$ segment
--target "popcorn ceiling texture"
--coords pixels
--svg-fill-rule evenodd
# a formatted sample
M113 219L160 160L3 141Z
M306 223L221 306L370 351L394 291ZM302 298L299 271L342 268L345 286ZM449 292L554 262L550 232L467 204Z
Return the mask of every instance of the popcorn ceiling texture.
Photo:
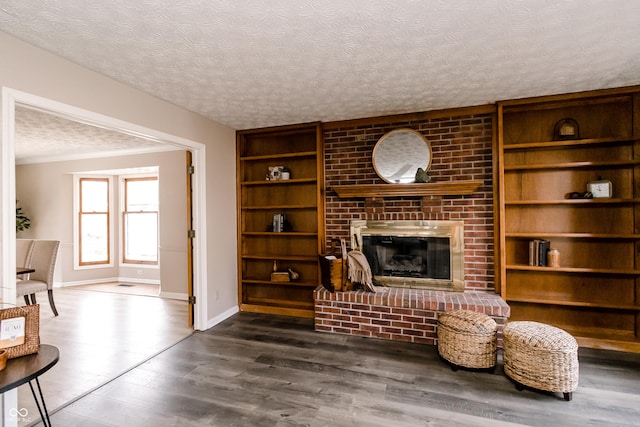
M209 2L178 0L105 1L101 0L45 0L1 2L0 6L0 30L233 128L241 129L316 121L332 121L491 103L497 100L640 84L640 2L633 0L514 1L492 0L415 1L383 0L269 0L233 0Z
M147 140L122 133L80 123L50 114L21 107L16 107L15 126L16 137L15 154L16 164L31 163L41 161L69 160L75 158L85 158L89 157L139 153L169 149L176 149L168 145L160 145L156 142Z

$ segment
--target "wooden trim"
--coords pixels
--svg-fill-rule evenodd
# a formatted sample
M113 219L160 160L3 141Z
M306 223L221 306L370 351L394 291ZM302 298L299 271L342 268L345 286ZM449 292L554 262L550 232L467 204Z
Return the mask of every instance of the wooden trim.
M514 206L537 205L550 205L554 206L565 205L584 205L603 204L607 205L624 204L633 204L640 203L640 198L627 199L607 198L592 198L590 199L565 199L533 200L509 200L504 202L504 206Z
M246 135L268 133L272 136L281 135L285 135L291 133L296 133L301 132L308 133L310 127L318 127L322 124L317 121L304 123L281 126L276 126L259 128L240 130L237 131L238 138L241 135Z
M309 157L313 157L317 155L317 151L309 151L307 152L303 152L283 153L266 155L250 156L244 157L240 157L240 161L246 161L269 160L273 159L278 160L288 158L298 158L306 156Z
M334 186L333 190L337 193L340 198L375 198L412 196L416 196L420 197L438 195L469 195L476 191L479 186L484 183L481 181L453 181L449 182L442 182L419 184L383 184L361 185L346 185Z
M608 350L625 352L640 353L640 343L636 342L623 341L611 339L594 338L588 337L575 336L576 339L580 347Z
M185 231L187 232L187 271L188 317L187 319L189 328L193 328L195 315L194 306L194 258L193 237L189 236L189 231L193 230L193 185L192 174L188 171L193 169L192 152L186 149L185 154L185 167L187 171L185 180L186 200L186 210L187 226Z
M493 195L494 207L494 248L495 253L494 260L494 283L495 291L504 299L506 296L506 290L503 284L506 283L506 270L502 267L506 264L505 239L505 205L504 182L503 128L503 106L498 103L493 128L493 185L494 191Z
M355 127L385 123L444 118L454 116L478 115L495 113L496 109L495 103L485 105L453 108L401 114L380 116L328 122L322 124L323 130L328 131L348 127Z
M543 141L528 143L524 143L508 144L504 145L503 150L507 151L524 150L534 149L559 148L575 146L582 146L617 143L631 143L639 141L637 137L611 137L607 138L594 138L570 140L548 141Z
M80 177L78 180L78 195L79 199L78 210L78 266L82 267L100 265L111 265L111 247L112 243L111 228L111 212L113 207L111 198L112 188L112 179L105 177ZM105 215L107 225L106 229L107 239L107 256L106 260L92 261L83 261L83 239L82 220L85 215ZM88 181L99 182L105 182L107 186L107 191L106 195L107 201L107 210L101 212L91 211L83 212L83 183Z
M271 180L251 181L247 181L239 183L244 186L264 186L285 185L290 185L304 183L315 183L317 179L313 178L305 178L299 179L293 178L295 179L281 180Z
M317 187L316 197L317 211L317 254L325 253L326 243L326 227L325 202L326 198L325 183L325 157L324 148L323 125L319 122L316 127L316 145L317 155L316 159ZM320 263L318 259L317 278L317 283L322 283Z
M236 134L236 223L237 229L236 238L237 246L237 275L236 277L238 281L237 290L237 300L241 310L243 298L243 294L244 286L242 282L243 274L243 262L241 246L243 239L243 207L246 203L241 189L242 179L242 165L241 156L245 133L238 131Z
M307 318L314 318L314 310L297 309L289 308L284 308L272 306L261 305L245 304L240 304L240 311L246 312L280 315L296 317Z
M640 92L640 86L628 86L610 89L600 89L589 91L549 95L536 97L512 99L513 100L503 100L497 101L497 105L502 105L506 107L517 106L524 104L528 104L564 101L579 100L579 102L584 103L585 98L606 96L625 95L629 95L634 92Z

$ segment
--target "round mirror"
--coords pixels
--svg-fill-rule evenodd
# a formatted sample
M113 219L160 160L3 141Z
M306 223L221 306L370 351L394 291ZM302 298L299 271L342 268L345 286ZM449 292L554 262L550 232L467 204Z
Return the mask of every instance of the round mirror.
M430 144L423 135L416 131L411 129L397 129L387 133L381 137L374 147L372 158L374 168L378 176L385 181L389 183L411 183L415 182L416 174L419 167L426 172L429 168L431 163L432 155Z

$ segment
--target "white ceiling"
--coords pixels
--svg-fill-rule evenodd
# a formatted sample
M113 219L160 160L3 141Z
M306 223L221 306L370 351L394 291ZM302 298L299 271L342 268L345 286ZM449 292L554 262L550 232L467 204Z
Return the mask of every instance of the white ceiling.
M632 0L233 0L218 1L194 0L56 0L22 1L0 0L0 30L209 118L238 129L316 121L329 121L493 103L497 100L640 84L640 1Z
M100 157L137 154L177 149L176 147L129 135L123 133L73 121L53 114L18 106L16 110L15 129L16 136L15 155L16 164L24 164Z

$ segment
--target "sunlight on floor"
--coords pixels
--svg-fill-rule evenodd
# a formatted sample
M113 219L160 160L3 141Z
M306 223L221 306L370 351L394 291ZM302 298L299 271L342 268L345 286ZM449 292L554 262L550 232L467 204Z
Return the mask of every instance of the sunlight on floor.
M50 412L126 371L191 334L193 330L187 327L187 302L153 297L65 288L55 289L55 299L59 314L58 318L53 316L45 294L39 294L40 310L40 342L57 346L60 350L60 361L49 371L40 377L41 386ZM19 407L27 409L33 420L39 418L28 384L19 388Z

